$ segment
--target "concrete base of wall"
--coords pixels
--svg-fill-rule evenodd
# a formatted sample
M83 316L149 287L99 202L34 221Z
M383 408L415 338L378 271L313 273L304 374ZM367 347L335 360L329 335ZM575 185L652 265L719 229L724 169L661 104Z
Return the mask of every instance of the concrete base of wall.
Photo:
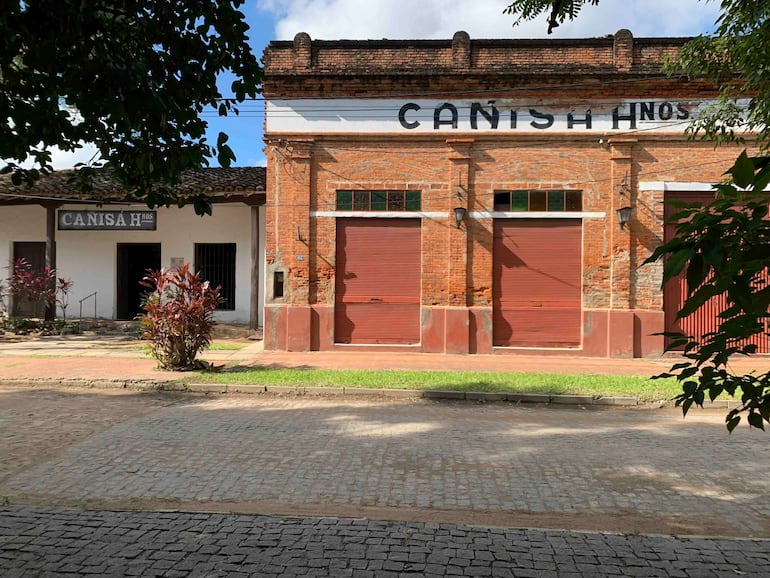
M422 309L422 330L420 343L397 345L375 345L335 344L334 339L334 306L304 306L270 305L265 307L264 345L266 350L305 351L353 350L390 351L401 349L426 353L515 354L568 355L617 358L647 357L660 355L664 348L663 336L653 334L663 331L664 317L661 311L607 310L583 310L583 341L580 347L551 349L494 347L492 341L492 308L426 307Z

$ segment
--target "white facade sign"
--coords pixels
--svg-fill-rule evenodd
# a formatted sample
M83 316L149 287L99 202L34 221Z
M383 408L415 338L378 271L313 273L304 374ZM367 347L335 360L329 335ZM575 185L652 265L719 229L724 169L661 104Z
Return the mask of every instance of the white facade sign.
M58 215L58 230L157 230L156 211L130 210L120 210L116 211L104 210L59 210Z
M458 132L495 133L541 133L548 132L603 133L637 131L682 132L701 110L715 101L690 101L661 99L632 99L615 102L586 103L572 106L534 103L509 99L458 99L444 100L406 99L278 99L266 101L266 133L436 133L449 134Z

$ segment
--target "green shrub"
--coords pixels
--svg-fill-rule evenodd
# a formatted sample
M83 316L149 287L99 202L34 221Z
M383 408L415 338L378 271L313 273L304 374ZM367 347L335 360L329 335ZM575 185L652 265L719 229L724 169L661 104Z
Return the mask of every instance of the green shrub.
M9 331L18 334L23 334L38 330L40 326L39 322L28 318L10 316L6 321L6 326Z

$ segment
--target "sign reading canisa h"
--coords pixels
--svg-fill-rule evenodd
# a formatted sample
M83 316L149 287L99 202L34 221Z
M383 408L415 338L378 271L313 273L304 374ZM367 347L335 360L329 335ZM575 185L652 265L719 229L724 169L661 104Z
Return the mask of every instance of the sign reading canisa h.
M563 105L505 99L442 101L438 100L354 99L278 99L266 101L266 132L283 133L366 133L496 132L500 133L585 132L605 133L635 131L680 132L714 101L668 100L625 100L621 102L587 102L567 108Z
M128 210L120 211L98 210L58 210L58 230L156 230L157 224L157 216L155 211Z

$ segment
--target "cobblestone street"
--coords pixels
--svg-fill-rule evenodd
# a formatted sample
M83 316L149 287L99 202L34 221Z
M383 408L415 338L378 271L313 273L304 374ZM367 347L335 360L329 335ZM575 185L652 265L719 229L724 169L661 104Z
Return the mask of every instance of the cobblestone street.
M5 443L0 448L0 494L9 506L0 513L0 565L3 575L73 574L164 575L232 575L230 571L261 575L315 575L388 575L381 572L478 575L548 575L546 571L659 576L767 575L768 541L643 537L649 534L770 538L770 446L764 433L741 427L731 435L724 430L722 411L693 412L685 421L678 410L561 408L510 404L320 398L308 396L158 394L145 392L0 387L0 419ZM566 528L564 532L514 530L510 528ZM148 513L110 511L140 508ZM175 509L186 513L151 513Z
M241 577L246 576L316 576L394 578L401 576L493 576L497 577L644 576L659 577L768 576L767 541L674 538L573 532L485 528L451 524L429 525L417 523L328 518L287 518L241 515L131 512L78 512L44 509L0 508L0 569L6 578L17 576L64 576L68 575Z

